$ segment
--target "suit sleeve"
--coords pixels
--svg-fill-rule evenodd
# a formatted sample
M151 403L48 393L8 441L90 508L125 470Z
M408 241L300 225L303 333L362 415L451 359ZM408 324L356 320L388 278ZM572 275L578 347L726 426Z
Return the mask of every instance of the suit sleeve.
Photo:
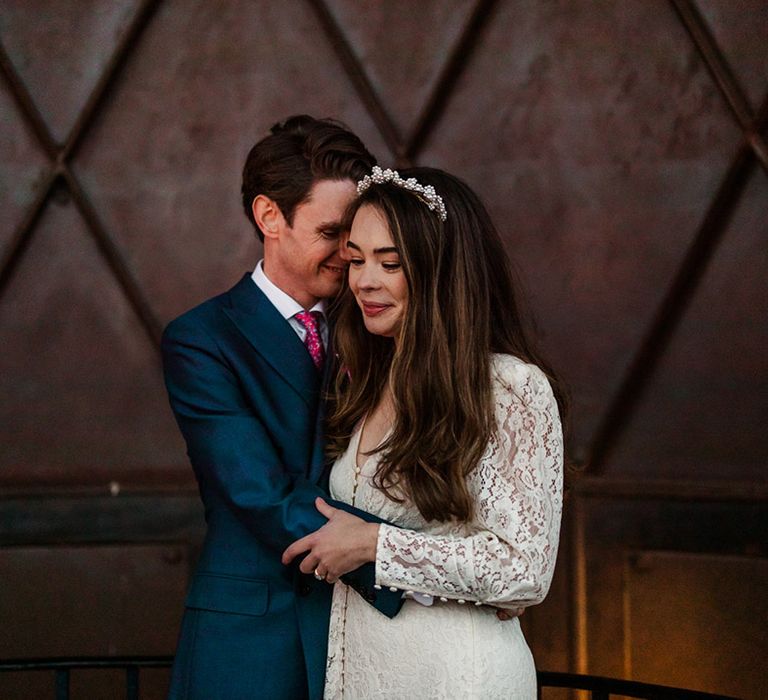
M172 409L187 445L187 451L198 481L213 489L232 509L260 542L279 553L296 540L320 528L327 520L317 510L314 503L316 496L327 498L327 494L309 480L290 476L278 456L278 451L262 422L245 401L239 382L214 340L197 325L178 318L168 326L163 336L162 347L165 380ZM369 564L349 574L350 583L360 592L373 584L375 565ZM401 605L395 596L384 596L379 592L374 596L379 610L393 617Z

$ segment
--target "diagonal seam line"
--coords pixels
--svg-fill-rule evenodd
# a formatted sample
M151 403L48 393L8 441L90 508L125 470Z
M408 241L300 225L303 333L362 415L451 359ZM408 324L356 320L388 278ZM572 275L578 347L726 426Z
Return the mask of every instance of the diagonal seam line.
M404 142L378 94L341 28L323 0L308 0L316 12L327 35L364 104L390 149L396 156L398 166L410 166L444 109L457 81L473 52L481 29L490 15L496 0L478 0L448 58L441 71L408 139Z
M1 44L0 49L0 67L22 112L22 117L33 130L51 160L48 172L36 198L14 233L9 251L2 259L0 269L0 295L2 293L29 244L36 224L49 200L55 182L60 176L70 190L87 227L122 290L146 331L153 345L157 347L161 331L159 322L136 281L131 274L125 259L99 219L84 190L69 168L67 161L94 120L106 94L159 4L159 0L144 0L112 55L105 69L77 117L64 146L57 145L29 93Z
M602 421L591 442L586 469L591 474L601 474L609 453L626 426L689 304L724 233L731 216L753 169L756 159L750 145L744 141L740 147L707 211L705 217L676 274L663 299L657 307L653 320L644 336L616 393L611 401ZM761 132L768 123L768 94L756 122L758 128Z
M69 168L63 167L62 176L66 183L79 210L97 245L113 274L138 316L150 339L158 347L162 329L151 308L134 277L130 272L115 243L108 234L96 211L73 172Z
M454 90L460 76L475 51L478 38L493 10L496 0L478 0L463 29L448 57L406 143L405 156L410 160L415 159L444 111L448 101Z
M768 147L760 135L760 131L751 106L741 86L707 23L698 8L692 0L669 0L697 49L707 68L727 103L738 124L745 133L746 138L757 156L763 169L768 173Z
M144 0L119 42L96 84L89 95L70 132L60 155L60 160L67 160L72 156L93 122L100 111L107 93L114 83L116 77L132 52L140 36L159 5L160 0Z
M12 97L18 107L23 125L31 131L49 161L48 165L41 174L42 179L37 188L37 193L13 232L5 252L0 260L0 296L7 285L18 262L28 247L36 225L49 199L59 174L55 161L60 148L54 139L25 84L6 51L4 45L0 41L0 71L4 77Z
M396 158L401 159L405 150L403 140L395 123L384 106L383 102L373 86L360 60L355 53L340 26L323 0L307 0L315 12L325 33L350 80L384 140Z
M41 216L46 204L52 193L56 183L61 175L53 168L49 168L42 181L37 188L37 194L22 220L18 224L12 236L5 252L0 260L0 298L12 276L17 264L30 244L37 222Z
M60 149L43 118L25 84L6 51L2 42L0 40L0 70L4 75L12 96L20 111L23 120L37 138L38 142L50 160L55 160Z

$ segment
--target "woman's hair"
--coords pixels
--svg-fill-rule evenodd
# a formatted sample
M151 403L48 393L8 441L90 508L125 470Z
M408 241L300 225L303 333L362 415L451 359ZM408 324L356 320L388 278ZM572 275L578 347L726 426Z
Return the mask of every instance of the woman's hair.
M397 248L410 295L395 345L393 339L368 333L351 290L346 286L335 306L335 348L341 364L328 425L329 449L335 457L343 453L359 420L376 407L387 384L391 387L396 414L392 431L379 449L381 454L373 483L394 501L412 500L426 520L469 520L473 503L465 478L478 463L495 428L491 378L491 353L511 354L542 369L550 380L562 412L566 409L558 380L528 339L521 314L520 301L504 246L483 204L463 180L432 168L413 168L399 172L403 179L416 178L421 185L432 185L443 200L448 214L445 222L417 195L391 183L373 184L349 206L345 218L347 230L360 207L372 206L382 215Z

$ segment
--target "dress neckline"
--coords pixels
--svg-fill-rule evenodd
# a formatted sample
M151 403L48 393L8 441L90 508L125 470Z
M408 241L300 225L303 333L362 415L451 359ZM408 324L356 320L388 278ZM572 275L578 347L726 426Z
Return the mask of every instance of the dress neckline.
M392 432L392 425L389 426L378 443L370 453L366 455L362 462L360 462L360 443L362 438L362 434L367 420L368 414L366 413L361 420L360 425L354 437L353 465L356 469L361 470L365 467L372 458L376 455L379 448L386 440Z

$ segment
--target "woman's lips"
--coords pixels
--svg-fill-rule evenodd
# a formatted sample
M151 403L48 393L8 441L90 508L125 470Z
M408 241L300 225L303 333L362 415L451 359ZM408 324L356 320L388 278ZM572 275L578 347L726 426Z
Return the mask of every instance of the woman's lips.
M362 302L362 308L365 315L370 317L374 317L380 314L388 309L391 305L387 304L383 304L367 302Z

